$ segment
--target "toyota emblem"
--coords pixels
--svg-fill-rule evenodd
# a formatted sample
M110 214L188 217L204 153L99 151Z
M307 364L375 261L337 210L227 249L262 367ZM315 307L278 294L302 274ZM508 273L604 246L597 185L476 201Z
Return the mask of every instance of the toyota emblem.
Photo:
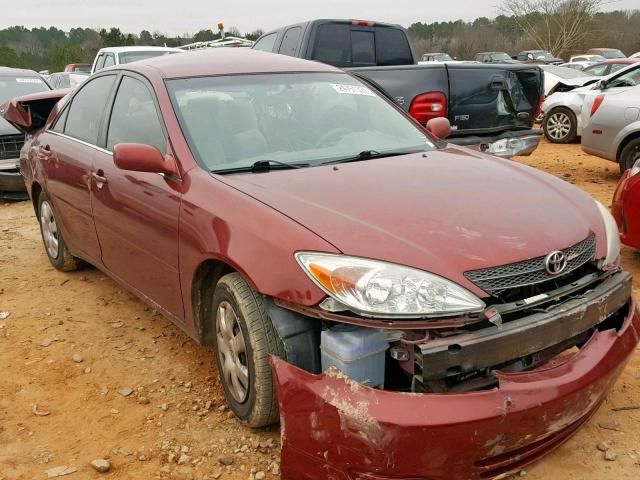
M558 275L566 269L567 265L567 259L565 255L562 251L553 251L546 256L544 260L544 266L546 271L551 275Z

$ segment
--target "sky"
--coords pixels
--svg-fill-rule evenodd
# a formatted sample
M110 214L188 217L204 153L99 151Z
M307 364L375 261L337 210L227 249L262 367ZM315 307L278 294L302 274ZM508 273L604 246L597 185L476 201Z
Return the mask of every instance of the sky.
M26 27L54 26L67 31L71 28L79 26L94 28L116 26L125 32L139 33L143 29L177 35L209 28L215 30L217 22L223 22L226 27L237 26L243 33L260 28L267 30L288 24L315 18L348 18L374 20L396 23L406 26L418 21L427 23L460 19L471 20L481 16L491 17L496 15L500 0L318 0L313 1L295 0L57 0L1 0L11 3L11 8L3 8L0 17L0 28L15 25L22 25ZM640 0L619 0L610 3L605 10L640 8Z

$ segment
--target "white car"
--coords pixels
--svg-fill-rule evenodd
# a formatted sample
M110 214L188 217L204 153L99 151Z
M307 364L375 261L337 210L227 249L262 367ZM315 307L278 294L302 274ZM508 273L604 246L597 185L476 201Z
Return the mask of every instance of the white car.
M130 63L135 61L142 60L162 55L178 53L184 53L184 50L168 47L140 46L128 46L124 47L109 47L100 49L97 53L91 68L91 75L105 68L115 65Z
M576 55L571 57L569 63L584 62L589 62L589 64L600 62L606 60L606 58L600 55L590 54L584 54L580 55Z
M638 52L637 52L629 56L629 58L640 58L640 51Z
M588 77L560 82L550 91L550 95L544 102L541 107L543 119L542 126L545 138L552 143L570 143L581 137L583 125L582 116L582 108L587 94L600 94L605 95L618 92L620 88L628 88L635 85L635 79L632 83L629 79L634 79L640 72L640 62L631 65L610 75L601 78L597 77ZM586 84L582 81L586 79Z
M544 90L545 96L549 95L551 90L560 82L567 80L575 80L579 82L583 79L585 83L589 80L593 80L595 77L589 75L581 71L559 65L538 65L544 71Z

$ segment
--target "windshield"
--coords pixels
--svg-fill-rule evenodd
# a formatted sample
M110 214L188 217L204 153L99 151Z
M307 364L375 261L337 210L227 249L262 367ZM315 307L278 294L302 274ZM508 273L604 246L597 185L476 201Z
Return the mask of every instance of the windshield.
M491 55L491 56L493 60L511 60L511 58L508 54L504 53L495 53Z
M42 78L33 76L0 76L0 103L3 103L17 97L49 90L51 89Z
M608 50L606 51L602 51L601 55L608 59L625 58L627 57L619 50Z
M544 51L534 51L530 53L532 53L535 59L548 60L554 59L555 57L548 52Z
M181 52L158 50L154 50L150 51L139 51L123 52L119 54L119 63L124 64L156 57L169 54L179 53Z
M442 62L446 61L450 61L453 59L447 54L438 54L433 56L436 61L442 61Z
M313 165L353 157L364 151L374 151L380 155L399 151L414 152L434 149L435 145L422 130L365 85L347 74L337 73L301 73L297 74L265 74L206 77L171 80L167 82L173 105L192 152L207 169L216 171L249 167L259 160Z

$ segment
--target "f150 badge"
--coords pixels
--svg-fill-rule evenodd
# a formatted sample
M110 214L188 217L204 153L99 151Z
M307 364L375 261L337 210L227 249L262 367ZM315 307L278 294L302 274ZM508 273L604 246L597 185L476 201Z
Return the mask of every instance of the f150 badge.
M454 121L466 121L470 120L470 115L466 114L464 115L458 115L454 116Z

